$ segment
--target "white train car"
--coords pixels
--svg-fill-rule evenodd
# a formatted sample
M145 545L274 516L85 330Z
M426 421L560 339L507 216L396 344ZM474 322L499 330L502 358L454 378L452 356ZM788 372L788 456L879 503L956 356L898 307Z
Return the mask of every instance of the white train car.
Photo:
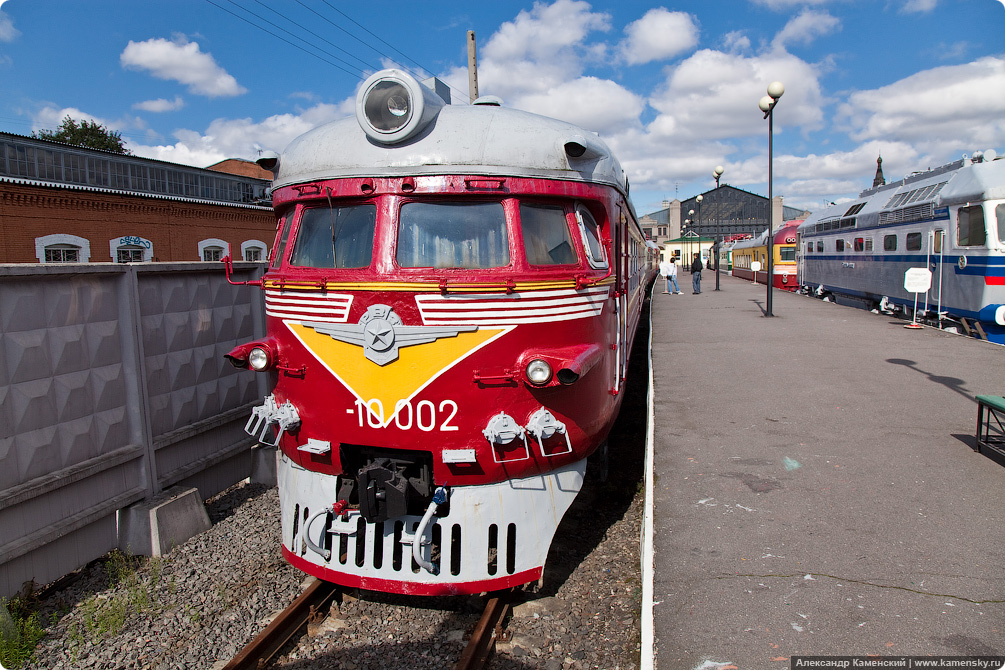
M798 227L798 258L800 284L805 291L818 296L851 299L885 311L900 310L913 316L916 294L905 289L905 275L910 268L928 268L931 272L930 290L917 294L917 318L944 327L953 327L1005 345L1005 160L989 160L987 156L977 154L938 168L914 174L902 180L863 191L858 199L814 213Z

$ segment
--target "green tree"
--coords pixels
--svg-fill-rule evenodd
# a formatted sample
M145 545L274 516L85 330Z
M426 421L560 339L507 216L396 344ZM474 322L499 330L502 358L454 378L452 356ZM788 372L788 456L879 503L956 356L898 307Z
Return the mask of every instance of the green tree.
M101 124L84 120L78 123L67 114L56 131L41 130L31 135L36 138L50 140L123 154L132 154L124 146L121 133L108 130Z

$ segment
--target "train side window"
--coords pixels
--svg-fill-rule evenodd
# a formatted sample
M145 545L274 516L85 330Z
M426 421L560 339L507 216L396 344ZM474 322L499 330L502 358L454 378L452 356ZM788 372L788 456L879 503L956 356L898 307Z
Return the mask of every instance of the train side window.
M869 252L873 251L874 247L874 243L872 238L866 238L865 241L865 251Z
M998 235L999 241L1005 244L1005 204L1000 204L996 206L996 214Z
M983 209L981 205L968 206L958 209L957 242L959 246L982 246L986 244L986 230L984 220Z
M844 251L845 249L845 241L842 239L837 239L835 242L835 250L839 252Z
M854 244L853 248L855 252L860 252L864 251L864 238L859 237L854 239Z
M510 265L508 230L503 206L501 202L467 203L408 202L400 209L396 258L399 266L409 268L455 268L476 269L502 267Z
M911 251L920 251L922 247L922 234L918 231L913 233L908 233L906 237L906 250Z
M807 242L806 247L806 252L808 253L812 253L813 251L813 243L811 242Z
M895 234L884 235L884 251L897 251L897 235Z
M818 240L816 244L817 244L817 252L823 252L824 250L824 243L822 240Z
M328 207L314 207L303 210L290 262L294 266L321 268L361 268L370 266L373 250L376 216L376 207L371 204Z
M576 212L576 217L582 236L589 263L594 268L608 268L608 263L600 237L599 225L588 210L582 206L578 206Z
M521 229L527 260L530 265L552 265L575 264L579 260L576 251L572 244L566 213L564 207L521 203L520 208Z
M942 249L944 236L944 231L940 229L934 230L933 241L933 253L938 254L942 253Z
M273 247L273 256L271 264L271 268L277 268L281 265L283 256L284 256L291 226L292 218L292 209L279 218L278 225L279 228L276 242Z

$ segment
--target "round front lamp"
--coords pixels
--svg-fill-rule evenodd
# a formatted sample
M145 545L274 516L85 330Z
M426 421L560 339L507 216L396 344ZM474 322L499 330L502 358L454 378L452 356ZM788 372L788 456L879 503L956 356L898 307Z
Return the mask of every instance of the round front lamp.
M540 386L546 384L551 380L552 374L552 369L549 363L541 359L536 359L527 364L526 371L526 377L530 383Z
M261 347L253 347L248 354L248 363L251 368L256 371L262 371L268 368L270 364L270 356L268 351Z

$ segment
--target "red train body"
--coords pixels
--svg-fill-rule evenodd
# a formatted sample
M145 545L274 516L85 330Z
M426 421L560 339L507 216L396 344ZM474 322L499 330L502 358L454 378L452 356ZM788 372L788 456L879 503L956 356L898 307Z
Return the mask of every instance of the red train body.
M656 256L637 223L621 167L599 139L568 124L492 105L449 106L405 73L389 69L366 81L357 99L357 117L318 128L295 140L280 158L260 161L275 172L273 199L279 222L276 242L264 280L268 337L233 350L231 361L272 375L273 391L249 422L248 431L280 448L279 473L284 557L304 572L347 586L424 595L483 592L539 580L556 526L581 487L587 458L604 442L619 409L629 354Z
M798 291L798 283L796 259L796 231L801 220L785 222L773 235L773 265L772 269L773 287L791 291ZM768 251L767 230L755 238L735 242L732 248L732 276L741 278L767 285L767 255ZM755 262L760 263L757 270L752 269Z

